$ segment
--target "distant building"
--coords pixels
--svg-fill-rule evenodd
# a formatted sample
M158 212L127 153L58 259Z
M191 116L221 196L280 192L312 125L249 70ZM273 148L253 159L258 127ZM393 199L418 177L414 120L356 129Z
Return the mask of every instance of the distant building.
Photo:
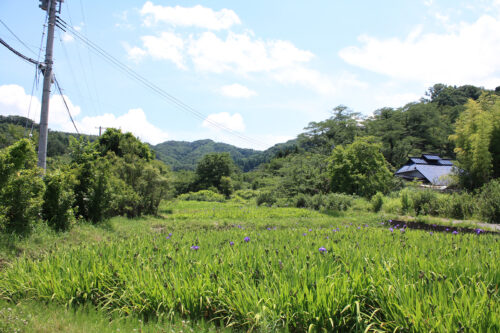
M416 179L430 185L444 187L448 186L450 183L450 177L453 172L454 165L452 161L448 159L441 159L438 155L426 154L422 154L421 158L415 157L410 157L407 163L397 171L394 175L407 180L412 180Z

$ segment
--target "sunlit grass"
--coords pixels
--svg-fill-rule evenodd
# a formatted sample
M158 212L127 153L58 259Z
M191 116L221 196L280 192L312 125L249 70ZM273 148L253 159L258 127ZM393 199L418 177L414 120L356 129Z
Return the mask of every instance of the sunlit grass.
M500 330L500 312L498 288L500 277L498 236L457 235L406 230L389 230L383 215L358 211L335 213L322 213L304 209L246 206L238 203L179 202L164 204L160 211L161 217L132 220L114 217L106 227L81 226L75 229L65 244L56 247L49 235L51 254L36 257L22 256L0 274L0 297L15 302L31 299L63 305L96 307L100 316L111 315L117 318L141 318L150 322L170 322L179 318L192 321L213 321L223 326L264 331L283 330L298 331L322 329L337 331L376 329L387 331L443 332L460 330L484 332ZM79 241L88 234L89 242ZM328 252L319 252L323 246Z

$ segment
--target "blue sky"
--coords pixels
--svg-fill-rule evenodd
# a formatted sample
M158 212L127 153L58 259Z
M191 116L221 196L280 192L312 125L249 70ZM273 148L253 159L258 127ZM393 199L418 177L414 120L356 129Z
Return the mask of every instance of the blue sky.
M286 1L208 1L131 1L64 0L60 17L81 34L166 92L189 106L197 116L169 102L112 67L77 38L60 30L56 31L54 71L80 131L96 135L98 126L122 128L153 144L169 140L192 140L209 138L243 147L262 149L297 136L309 122L327 119L333 107L343 104L367 116L380 107L398 107L420 99L434 82L455 85L471 84L493 89L500 84L500 0L453 1L427 0L349 1L344 0ZM1 46L0 51L0 115L16 114L40 120L41 79L31 95L35 69ZM0 37L19 51L37 59L45 16L35 0L1 0L0 18L26 45L22 44L0 23ZM74 131L59 94L53 93L48 127L55 130Z

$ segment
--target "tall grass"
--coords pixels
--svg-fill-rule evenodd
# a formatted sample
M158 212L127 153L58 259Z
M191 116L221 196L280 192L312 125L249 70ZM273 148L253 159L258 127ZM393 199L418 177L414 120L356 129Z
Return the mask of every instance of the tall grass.
M361 331L379 329L385 331L443 332L458 331L496 332L500 330L500 301L498 291L500 277L498 237L489 235L471 235L431 234L419 231L391 231L374 221L367 226L347 223L308 210L269 208L247 208L215 203L211 213L207 205L179 202L167 219L171 221L154 234L145 233L125 239L115 239L111 242L80 246L64 251L58 251L38 261L22 258L0 274L0 297L15 301L27 298L74 305L91 304L110 313L168 320L177 316L195 319L214 320L230 327L268 331L278 330L299 331L325 329L331 331ZM198 223L184 222L189 214Z

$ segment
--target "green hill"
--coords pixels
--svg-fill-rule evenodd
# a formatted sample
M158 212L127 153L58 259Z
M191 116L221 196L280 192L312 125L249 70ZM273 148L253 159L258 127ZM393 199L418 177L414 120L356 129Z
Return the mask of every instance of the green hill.
M264 151L259 151L251 149L240 148L226 143L218 143L208 139L191 142L181 141L168 141L151 147L157 154L157 158L162 161L171 166L173 170L194 170L198 162L205 154L215 152L228 152L238 167L244 171L249 171L261 164L270 160L287 147L296 145L294 140L284 143L278 144Z
M237 166L244 171L249 171L279 155L295 147L295 140L278 144L264 151L240 148L229 144L215 142L208 139L191 142L181 141L168 141L154 146L150 146L156 154L158 159L170 166L174 170L194 170L198 162L205 154L215 152L228 152L231 156ZM38 124L29 119L19 116L0 116L0 149L7 147L20 139L28 136L32 127L34 128L32 134L34 142L38 142ZM78 136L75 134L49 130L47 157L52 157L64 155L68 152L69 140L70 136ZM92 141L96 139L96 136L81 134Z

